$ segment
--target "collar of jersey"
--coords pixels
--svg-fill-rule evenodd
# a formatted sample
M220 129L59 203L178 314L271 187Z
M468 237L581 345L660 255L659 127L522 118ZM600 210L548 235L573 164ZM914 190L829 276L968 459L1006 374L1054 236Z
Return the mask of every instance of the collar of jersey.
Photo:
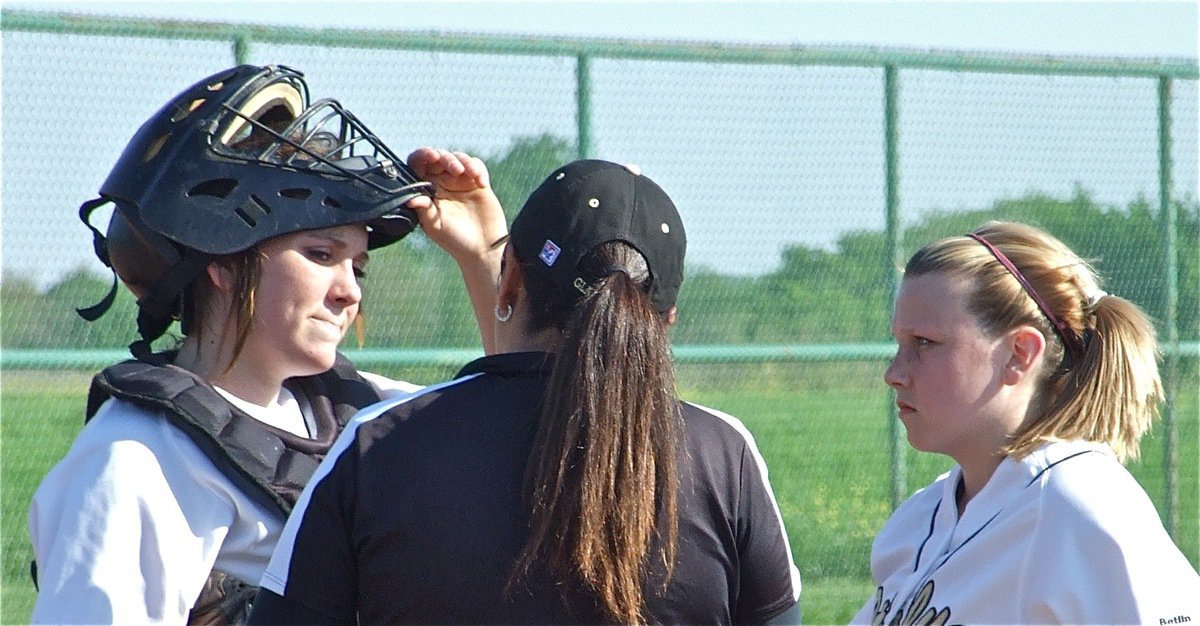
M542 352L515 352L491 355L482 357L470 362L459 371L455 378L460 378L474 374L484 374L506 376L535 376L548 375L552 369L554 358L553 354Z

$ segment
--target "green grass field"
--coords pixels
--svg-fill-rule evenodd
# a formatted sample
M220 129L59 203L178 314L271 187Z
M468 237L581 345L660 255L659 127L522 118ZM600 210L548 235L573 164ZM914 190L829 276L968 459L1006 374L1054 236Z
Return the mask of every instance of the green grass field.
M802 601L805 623L846 623L872 591L868 566L871 539L890 514L888 409L890 398L879 377L879 364L792 364L688 365L680 367L680 387L684 398L737 415L751 429L770 468L770 478L780 504L803 581ZM43 474L64 453L81 424L87 377L75 372L8 372L4 372L0 406L0 477L2 504L3 573L0 619L4 624L27 623L35 595L29 576L30 549L26 528L27 504ZM1190 380L1178 400L1180 469L1177 541L1195 566L1198 559L1197 467L1198 413L1196 384ZM1163 510L1162 426L1143 441L1143 459L1129 467ZM947 458L912 452L906 445L906 493L920 487L951 465ZM428 383L431 379L412 375L410 379Z

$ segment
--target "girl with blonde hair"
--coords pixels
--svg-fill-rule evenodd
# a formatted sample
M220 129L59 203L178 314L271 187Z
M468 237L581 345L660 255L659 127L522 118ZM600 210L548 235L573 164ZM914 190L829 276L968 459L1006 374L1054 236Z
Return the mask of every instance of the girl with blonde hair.
M1091 266L1050 234L1021 223L990 223L970 234L938 240L922 248L908 262L895 305L891 328L899 349L885 373L911 444L918 450L949 455L958 464L901 505L874 541L871 562L877 590L856 616L853 623L1182 623L1200 618L1200 578L1166 533L1150 499L1122 463L1137 456L1140 437L1151 427L1162 392L1156 361L1158 351L1153 324L1135 304L1103 290Z

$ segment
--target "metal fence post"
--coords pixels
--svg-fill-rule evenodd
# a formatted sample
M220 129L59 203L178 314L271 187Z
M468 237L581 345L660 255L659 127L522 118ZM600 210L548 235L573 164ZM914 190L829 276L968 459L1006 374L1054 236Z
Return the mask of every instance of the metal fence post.
M576 72L577 126L577 154L580 159L590 158L592 154L591 135L591 112L590 99L591 91L590 68L591 60L589 55L585 54L577 55Z
M1179 454L1177 442L1179 425L1176 416L1176 401L1179 355L1179 339L1177 310L1179 285L1178 256L1178 211L1172 199L1171 115L1170 110L1172 82L1169 76L1160 75L1158 80L1159 216L1163 280L1160 316L1161 323L1162 343L1166 348L1163 369L1161 373L1165 399L1162 414L1164 430L1164 484L1163 515L1165 527L1174 538L1178 528L1177 492L1178 488Z
M233 47L235 65L241 65L246 63L249 55L249 39L247 35L243 34L239 34L234 38Z
M904 262L901 241L901 228L899 216L898 181L899 174L898 167L898 70L895 64L886 64L884 68L884 84L885 200L887 253L885 262L891 266L887 273L892 283L889 291L892 301L887 303L888 311L892 309L901 278L900 270ZM891 504L893 511L904 499L906 494L905 433L899 420L897 406L892 402L888 409L890 454Z

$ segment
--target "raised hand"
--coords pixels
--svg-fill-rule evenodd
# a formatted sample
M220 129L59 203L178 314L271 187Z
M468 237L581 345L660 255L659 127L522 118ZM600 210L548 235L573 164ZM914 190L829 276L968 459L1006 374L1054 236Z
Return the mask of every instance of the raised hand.
M494 327L492 317L495 306L501 259L508 230L502 206L490 185L489 173L482 160L465 153L422 147L409 154L408 163L416 174L436 187L435 201L423 196L410 201L408 206L416 212L422 229L428 237L453 257L459 266L475 315L485 353L490 354L494 348Z
M471 262L498 254L495 244L507 234L507 227L502 207L491 187L488 170L482 160L464 153L423 147L410 153L407 164L422 178L436 186L436 199L432 201L424 196L415 199L407 206L417 212L421 227L428 237L445 250L460 263Z

